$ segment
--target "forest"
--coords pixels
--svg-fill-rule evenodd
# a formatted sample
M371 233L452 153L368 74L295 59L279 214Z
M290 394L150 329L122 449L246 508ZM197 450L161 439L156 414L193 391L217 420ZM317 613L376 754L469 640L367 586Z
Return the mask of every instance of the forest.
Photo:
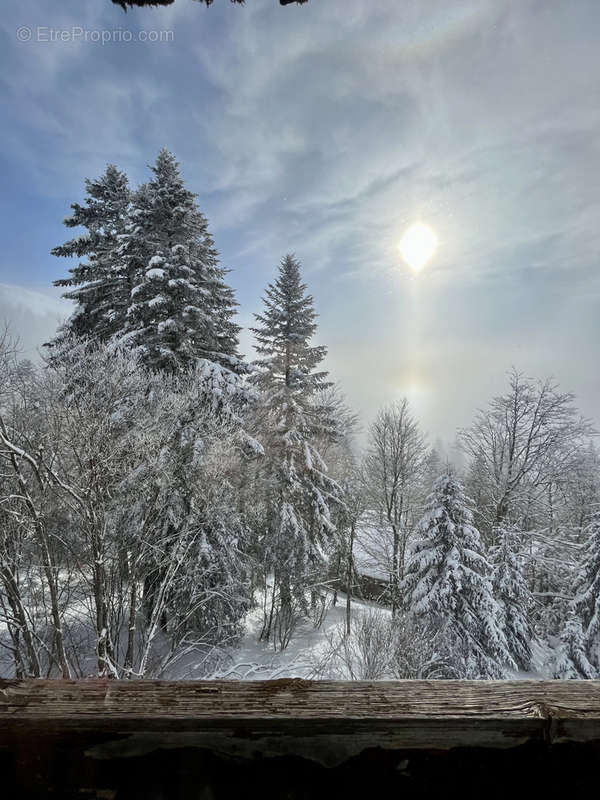
M75 308L35 363L23 358L8 326L0 339L0 675L4 677L210 678L267 675L247 654L302 651L302 669L292 659L283 673L335 679L480 679L521 677L600 678L600 460L593 423L578 412L574 396L547 376L527 376L515 366L506 374L505 391L474 412L470 427L457 431L454 457L432 445L407 400L389 401L372 420L359 420L336 381L322 366L328 347L317 343L317 315L298 254L282 254L251 329L256 357L240 355L236 297L195 194L186 186L174 154L163 148L144 183L135 188L115 165L85 184L85 201L73 204L64 224L76 234L51 252L71 264L58 284Z

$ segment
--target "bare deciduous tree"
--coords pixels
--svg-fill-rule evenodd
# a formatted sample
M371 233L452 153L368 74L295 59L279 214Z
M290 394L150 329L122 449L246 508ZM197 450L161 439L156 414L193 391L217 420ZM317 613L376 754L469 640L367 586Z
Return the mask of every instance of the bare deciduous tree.
M574 395L560 392L557 384L550 379L535 382L514 369L509 374L509 390L504 394L493 398L488 408L479 412L473 425L459 434L459 442L474 464L478 480L478 498L486 532L493 542L493 531L500 526L518 504L530 499L548 498L554 483L564 477L574 466L593 431L591 424L579 415L574 405Z
M235 511L229 478L238 461L241 433L235 417L214 410L208 399L215 385L208 387L203 369L177 377L146 373L129 353L72 341L70 362L54 359L48 369L36 370L17 361L5 339L0 360L4 375L0 403L0 623L0 647L10 652L14 674L22 677L60 674L64 677L94 673L112 678L161 675L190 659L212 671L219 652L233 643L249 601L244 527Z
M37 647L45 648L51 661L56 661L63 678L71 678L71 669L67 657L64 636L64 609L60 599L56 543L49 530L47 499L52 490L52 477L45 465L44 439L35 425L41 400L35 386L35 379L26 365L19 365L17 358L18 347L5 330L0 338L0 366L3 390L0 399L0 455L3 490L0 502L3 514L10 518L3 534L3 546L0 554L2 583L12 615L8 620L18 672L23 666L17 639L22 638L24 642L30 671L39 676L40 664ZM21 593L23 575L20 573L21 535L33 540L45 587L49 595L49 606L52 629L51 642L38 637L37 645L34 625L27 609L28 601Z
M412 494L420 479L427 453L425 438L410 411L408 402L406 398L381 410L370 428L365 463L365 474L371 499L375 509L379 510L392 531L392 560L390 574L392 613L396 615L401 603L399 587L403 574L406 547L410 531Z

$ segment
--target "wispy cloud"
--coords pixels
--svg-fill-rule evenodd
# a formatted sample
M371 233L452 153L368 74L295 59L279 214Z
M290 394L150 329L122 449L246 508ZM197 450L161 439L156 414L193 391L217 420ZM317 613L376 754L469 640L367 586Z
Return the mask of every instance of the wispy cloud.
M11 336L18 340L21 356L28 358L36 358L38 349L55 334L57 326L69 316L73 307L71 303L60 298L57 292L50 290L42 291L15 285L0 284L0 326L8 325Z

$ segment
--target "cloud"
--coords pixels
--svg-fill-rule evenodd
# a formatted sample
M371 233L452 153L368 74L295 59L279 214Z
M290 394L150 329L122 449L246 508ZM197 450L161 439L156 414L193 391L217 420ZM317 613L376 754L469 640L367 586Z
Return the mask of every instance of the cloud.
M57 293L49 290L42 291L15 285L0 284L0 325L8 325L11 336L18 339L20 352L24 358L36 359L40 346L53 336L59 324L67 318L73 309L73 304L59 297Z

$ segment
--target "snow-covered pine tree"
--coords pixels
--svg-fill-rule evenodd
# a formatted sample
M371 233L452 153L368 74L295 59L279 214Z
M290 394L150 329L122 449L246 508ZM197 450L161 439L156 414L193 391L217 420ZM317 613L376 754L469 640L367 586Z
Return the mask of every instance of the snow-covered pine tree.
M152 168L153 178L135 192L130 224L122 239L121 260L135 276L123 339L137 352L145 366L153 370L177 371L192 368L200 358L218 364L236 373L244 371L237 351L239 327L233 320L237 303L232 290L225 281L226 270L219 265L218 255L208 228L207 220L197 207L196 196L185 187L175 156L163 148Z
M584 530L584 539L585 543L581 573L581 581L578 586L574 601L575 610L581 620L586 639L586 647L589 659L596 668L600 671L600 510L596 510L589 523Z
M147 416L134 432L142 458L122 483L129 501L115 503L115 529L122 532L133 555L136 578L131 588L139 611L132 623L147 631L146 639L162 630L162 636L169 636L172 654L180 647L185 651L195 641L203 648L208 645L229 646L241 631L243 617L250 604L248 540L247 530L237 512L232 478L239 467L238 426L215 414L204 386L204 377L195 371L173 374L150 373L146 378L150 391L140 404Z
M54 281L55 286L70 287L63 297L75 301L77 305L72 315L61 328L51 345L55 353L60 351L61 344L73 334L78 337L88 337L96 341L105 341L122 328L129 299L130 288L117 255L120 239L128 223L131 197L127 176L113 165L108 165L104 174L96 180L85 180L87 194L84 204L72 203L73 214L63 221L68 228L83 227L86 232L54 248L51 252L56 256L84 259L71 269L69 277Z
M554 672L554 678L563 680L568 679L595 679L599 676L597 671L587 658L586 638L583 631L581 621L575 612L571 609L560 637L561 643L557 656Z
M503 630L510 653L519 668L526 671L530 669L532 656L532 642L535 636L529 617L533 599L523 573L522 565L516 552L517 540L516 532L507 526L503 526L496 533L497 545L491 550L492 578L492 589L493 595L501 610L500 624Z
M455 669L448 677L503 678L507 667L515 667L503 632L499 624L501 610L492 596L489 565L483 553L479 532L473 525L473 519L463 487L456 477L450 472L437 480L411 547L403 583L409 615L426 622L432 622L434 628L443 632L440 638Z
M324 423L319 412L319 405L313 402L314 395L328 386L327 372L316 370L326 354L326 348L309 344L317 328L313 299L301 279L300 264L293 255L286 255L280 262L278 279L266 289L263 313L255 315L258 325L253 331L259 356L252 381L261 392L261 404L264 416L262 441L265 445L266 498L267 522L262 544L265 570L274 576L273 607L268 615L263 636L269 638L272 625L281 619L289 619L293 608L305 610L305 594L308 587L315 587L324 574L333 525L329 506L341 498L342 489L327 473L327 468L314 443L323 433Z
M596 510L583 532L585 542L579 572L580 577L575 589L575 594L571 604L569 616L561 636L562 647L557 661L556 677L597 678L600 674L600 510Z

